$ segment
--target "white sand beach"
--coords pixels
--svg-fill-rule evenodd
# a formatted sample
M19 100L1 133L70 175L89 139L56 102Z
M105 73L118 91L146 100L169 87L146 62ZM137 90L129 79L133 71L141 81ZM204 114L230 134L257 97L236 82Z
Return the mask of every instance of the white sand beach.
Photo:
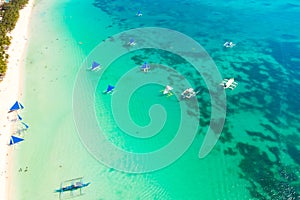
M34 0L29 0L29 3L20 11L20 15L18 21L14 30L10 34L12 38L11 44L8 50L9 55L9 59L7 71L5 76L2 82L0 82L0 101L1 99L0 108L0 174L0 199L3 200L9 199L8 196L8 182L10 178L10 171L11 158L10 156L12 148L7 145L12 134L13 128L13 122L10 121L14 116L8 113L9 108L14 104L16 100L21 100L22 96L20 84L22 79L21 73L22 61L24 54L27 42L28 34L28 28L31 11L33 6Z

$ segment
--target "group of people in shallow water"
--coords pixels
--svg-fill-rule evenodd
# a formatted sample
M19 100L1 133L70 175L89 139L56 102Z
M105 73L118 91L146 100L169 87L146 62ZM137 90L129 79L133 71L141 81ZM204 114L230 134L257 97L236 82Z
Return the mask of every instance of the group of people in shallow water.
M26 165L26 169L25 167L24 172L27 172L28 171L28 167ZM24 170L21 168L19 168L19 172L22 172Z

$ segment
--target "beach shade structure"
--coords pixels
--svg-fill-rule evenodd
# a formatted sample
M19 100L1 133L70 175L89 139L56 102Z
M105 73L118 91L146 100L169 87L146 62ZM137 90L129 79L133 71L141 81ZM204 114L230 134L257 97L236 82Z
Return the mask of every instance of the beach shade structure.
M20 121L22 120L22 117L18 114L17 116Z
M29 127L26 123L22 122L21 122L25 127L25 129L28 129Z
M8 112L8 113L19 110L24 108L22 104L17 101L16 101L14 105L12 106Z
M168 84L163 91L163 94L169 96L173 95L171 91L172 90L174 89L170 86Z
M108 94L113 92L115 88L114 86L110 85L108 85L107 89L102 93Z
M150 66L147 62L143 62L145 63L140 67L142 71L147 72L149 71L150 67Z
M25 139L14 136L11 136L9 146L10 144L10 146L23 141Z
M90 69L92 70L90 71L94 71L100 69L101 65L98 63L94 61L93 61L92 65Z

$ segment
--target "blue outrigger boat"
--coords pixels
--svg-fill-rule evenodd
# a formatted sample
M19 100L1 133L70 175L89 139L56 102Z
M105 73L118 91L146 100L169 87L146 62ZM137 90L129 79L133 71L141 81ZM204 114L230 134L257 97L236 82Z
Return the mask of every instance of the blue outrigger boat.
M94 61L93 62L90 68L91 71L97 71L101 69L101 65L98 63Z
M104 91L102 92L105 94L112 94L114 92L115 86L109 85L108 85L107 89Z
M140 65L140 69L144 72L149 72L150 68L151 68L149 64L147 62L143 62L145 63L141 66Z
M55 190L56 193L59 193L59 199L61 199L73 197L82 195L82 188L86 187L90 185L90 182L86 183L83 183L83 177L78 177L80 178L77 178L69 180L62 182L59 189ZM62 194L66 192L70 192L69 195L67 195L63 196ZM75 194L75 190L76 191L79 190L79 193Z

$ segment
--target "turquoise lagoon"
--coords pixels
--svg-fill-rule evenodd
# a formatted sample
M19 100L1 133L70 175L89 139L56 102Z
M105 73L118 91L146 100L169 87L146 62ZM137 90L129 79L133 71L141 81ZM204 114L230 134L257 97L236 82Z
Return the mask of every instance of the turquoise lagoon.
M270 3L266 1L200 1L194 0L174 1L107 1L51 1L36 1L31 19L29 43L24 63L25 67L23 101L26 107L22 114L31 128L22 135L26 140L13 150L14 161L10 191L11 198L20 200L37 199L49 200L60 198L54 190L59 188L62 181L83 176L85 181L91 183L77 199L203 199L207 200L242 199L300 199L300 181L299 111L300 44L298 31L300 27L300 4L296 1L274 1ZM235 90L227 92L227 114L225 123L220 139L210 154L202 159L198 159L198 153L209 125L211 108L209 92L203 79L186 60L167 52L151 49L134 51L122 56L113 62L97 86L93 104L98 122L109 141L128 151L145 153L161 148L175 136L180 118L178 103L174 95L168 98L160 96L163 85L151 84L141 87L133 94L129 103L130 115L137 125L144 126L150 122L148 111L153 104L162 104L168 114L168 118L159 134L149 139L137 139L127 135L115 124L110 103L112 96L101 94L108 84L115 84L122 75L133 68L137 68L145 61L164 65L174 69L183 75L193 87L200 88L201 92L197 97L200 111L198 132L191 146L178 160L165 168L149 173L132 174L116 170L101 163L91 154L79 137L74 119L73 94L75 81L80 68L97 45L121 32L141 27L155 27L168 28L185 34L201 44L214 61L222 77L227 78L234 77L239 84ZM233 49L223 48L223 43L229 39L237 44ZM135 16L138 10L142 11L143 17ZM86 97L82 96L80 101L86 101ZM107 56L103 55L99 62ZM115 152L105 152L109 155Z

